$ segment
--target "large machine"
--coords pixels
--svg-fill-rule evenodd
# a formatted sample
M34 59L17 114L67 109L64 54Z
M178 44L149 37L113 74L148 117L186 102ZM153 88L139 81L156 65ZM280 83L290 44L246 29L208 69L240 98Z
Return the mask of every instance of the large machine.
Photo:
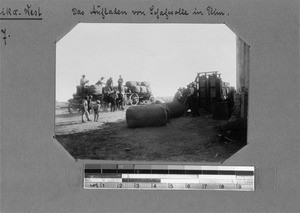
M222 82L221 75L216 71L211 71L207 72L201 72L197 73L196 79L195 79L197 91L198 103L198 108L202 109L206 112L217 114L220 110L228 111L228 113L224 113L229 115L234 105L233 101L234 99L233 94L234 88L230 86L228 82Z

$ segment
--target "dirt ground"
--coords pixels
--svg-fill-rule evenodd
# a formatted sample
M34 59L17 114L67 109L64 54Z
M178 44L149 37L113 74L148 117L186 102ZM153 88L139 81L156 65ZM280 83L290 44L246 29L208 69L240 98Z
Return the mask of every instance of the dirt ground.
M220 137L221 128L226 124L226 121L218 120L213 119L210 115L205 115L197 117L185 116L178 118L172 119L167 126L159 127L128 128L125 117L126 111L106 112L100 112L99 122L89 122L81 123L81 115L71 115L63 105L56 107L56 120L55 124L56 138L67 151L76 159L126 160L149 161L161 161L200 162L222 162L232 155L244 145L233 140L228 140Z

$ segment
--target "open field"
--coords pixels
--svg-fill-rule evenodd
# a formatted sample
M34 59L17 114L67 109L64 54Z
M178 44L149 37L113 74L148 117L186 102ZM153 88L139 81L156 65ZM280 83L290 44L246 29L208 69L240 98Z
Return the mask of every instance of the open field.
M209 115L205 115L196 117L185 116L171 120L167 126L160 127L128 128L125 119L125 111L109 112L104 112L100 113L99 122L91 122L81 123L81 115L72 115L67 112L67 108L61 106L56 108L56 121L55 126L56 134L56 138L67 151L76 159L126 160L154 161L205 162L222 162L232 155L243 146L243 144L228 140L221 139L219 134L226 121L216 120Z

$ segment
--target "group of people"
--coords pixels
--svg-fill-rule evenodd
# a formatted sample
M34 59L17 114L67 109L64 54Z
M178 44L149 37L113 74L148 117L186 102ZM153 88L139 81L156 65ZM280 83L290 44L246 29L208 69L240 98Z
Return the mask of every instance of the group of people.
M92 100L93 96L89 95L91 96L85 96L82 103L82 122L86 122L84 120L84 114L86 117L87 121L91 121L92 120L88 117L90 116L92 108L94 111L94 121L97 122L99 118L100 108L101 110L100 100L97 100L95 105L94 103L93 105Z
M92 102L93 96L92 95L88 95L84 97L82 104L82 122L84 122L84 116L86 117L87 121L92 121L89 117L93 108L94 113L94 121L97 122L99 118L99 114L102 106L104 110L107 110L110 103L111 111L116 111L118 107L119 109L124 110L123 101L124 103L123 84L123 79L121 75L119 75L118 84L117 88L113 86L113 80L111 76L104 84L104 77L101 77L99 81L97 81L95 85L100 86L103 88L102 93L101 100L96 100L96 104L92 104L94 103ZM88 86L89 80L87 80L85 75L82 75L82 77L80 80L80 85L82 89L83 94L84 94L85 88Z
M124 103L124 94L123 90L115 87L106 86L103 90L103 107L106 111L108 108L110 103L111 111L115 111L118 109L124 110L123 101Z
M185 105L184 115L185 114L187 114L187 112L190 108L192 116L199 116L198 107L197 95L197 91L195 82L193 82L187 85L187 88L182 88L180 87L177 91L174 97L173 101L177 101L184 105Z
M102 86L102 87L106 86L111 88L112 90L113 86L114 86L112 77L109 78L106 82L107 83L104 83L104 79L106 78L102 77L101 76L100 80L95 83L95 85ZM89 82L89 80L87 80L85 75L82 75L82 78L80 80L80 85L83 89L88 86ZM121 75L119 75L118 84L118 88L120 91L123 87L123 79Z

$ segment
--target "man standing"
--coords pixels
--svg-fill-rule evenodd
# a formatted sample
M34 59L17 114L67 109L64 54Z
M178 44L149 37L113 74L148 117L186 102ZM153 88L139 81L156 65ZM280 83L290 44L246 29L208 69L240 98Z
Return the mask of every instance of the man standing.
M96 83L96 85L104 87L103 86L104 84L103 79L104 81L104 77L100 77L102 78Z
M88 102L89 96L86 96L83 101L82 104L82 122L84 122L84 114L89 122L90 121L89 117L88 108Z
M191 84L187 85L187 88L183 91L182 95L184 98L184 104L185 106L184 115L187 115L188 110L191 109Z
M110 102L111 97L110 99L112 89L110 87L106 86L103 88L103 108L106 112L109 106L109 104L111 101Z
M103 96L104 96L103 92L105 84L103 80L104 80L104 77L100 77L102 78L95 84L100 87L102 94L100 97L100 101L102 107L103 105Z
M100 100L97 100L97 101L94 107L94 121L97 122L99 118L100 108L101 110Z
M121 75L119 75L118 84L118 88L120 92L122 91L123 81L123 77L122 79Z
M113 85L113 81L111 76L107 81L106 84L106 86L110 87L112 90Z
M92 101L93 96L91 95L90 95L87 101L88 101L88 113L91 114L91 110L93 106Z
M181 88L179 88L175 95L173 99L173 101L178 101L178 103L182 95L181 90Z
M87 85L89 81L89 79L88 81L85 77L87 76L83 75L82 76L82 77L80 81L80 84L82 91L83 94L85 92L85 88Z
M191 84L190 92L188 96L189 96L191 109L192 114L193 118L194 116L198 116L199 115L198 111L197 102L197 94L195 84L193 81Z

